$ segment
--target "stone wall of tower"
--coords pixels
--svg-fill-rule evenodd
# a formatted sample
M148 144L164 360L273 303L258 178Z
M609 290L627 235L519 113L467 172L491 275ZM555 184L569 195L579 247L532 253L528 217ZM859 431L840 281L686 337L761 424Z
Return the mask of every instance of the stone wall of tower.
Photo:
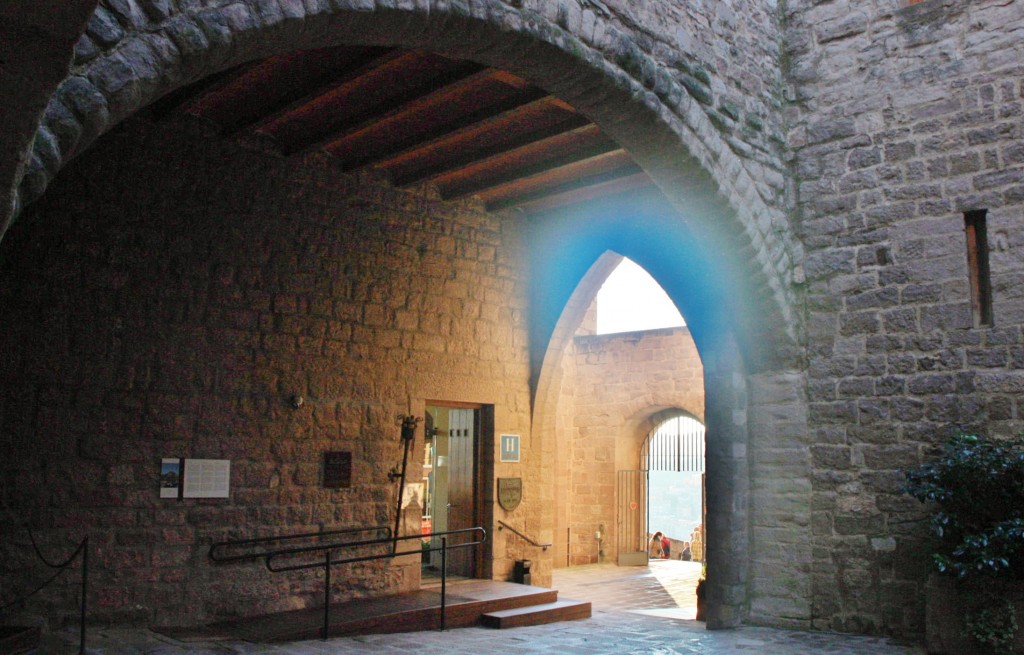
M900 492L900 469L918 464L958 428L996 436L1020 433L1024 423L1020 392L1024 381L1024 170L1022 74L1024 70L1024 11L1020 2L930 0L913 5L887 0L857 3L799 1L787 4L785 33L790 103L787 110L798 206L792 222L806 249L808 354L807 383L813 476L813 626L824 629L905 634L923 631L923 587L929 560L920 504ZM972 316L964 212L987 209L994 325L979 325Z

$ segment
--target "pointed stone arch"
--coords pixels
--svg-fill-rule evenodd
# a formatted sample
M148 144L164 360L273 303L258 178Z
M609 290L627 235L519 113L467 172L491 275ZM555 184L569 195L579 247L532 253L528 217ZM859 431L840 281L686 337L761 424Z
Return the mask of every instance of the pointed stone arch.
M656 203L643 207L633 203L586 216L563 217L562 224L550 223L535 231L533 248L534 296L552 295L551 304L565 307L552 330L543 361L539 363L533 414L533 433L543 440L554 433L560 394L562 359L572 335L604 280L624 255L646 268L663 287L685 316L704 364L707 490L709 499L707 528L709 580L708 627L717 628L738 625L746 615L750 602L748 585L749 553L749 497L750 481L747 389L748 371L729 320L728 303L724 301L722 286L700 272L711 263L687 240L685 232L674 232L659 213L667 208ZM651 403L639 400L630 420L634 435L652 411ZM564 229L580 237L572 242L564 239ZM700 266L684 266L679 255ZM568 289L568 301L560 300Z
M240 2L205 3L203 7L144 11L134 6L122 20L133 28L99 54L78 63L55 92L39 125L26 171L19 177L14 212L41 195L63 165L127 116L177 88L240 63L296 49L354 44L423 48L509 70L571 104L622 145L659 186L676 215L707 248L718 253L734 285L758 318L735 323L748 362L760 369L770 360L790 360L798 355L801 328L794 307L793 281L800 272L801 249L790 237L784 210L764 200L769 194L754 174L764 166L738 154L722 137L702 104L656 59L634 43L634 35L600 12L563 13L551 2L538 11L491 0L466 5L435 0L410 6L384 1L347 0L313 3L290 2L270 3L248 0ZM746 345L771 340L772 348L752 349Z

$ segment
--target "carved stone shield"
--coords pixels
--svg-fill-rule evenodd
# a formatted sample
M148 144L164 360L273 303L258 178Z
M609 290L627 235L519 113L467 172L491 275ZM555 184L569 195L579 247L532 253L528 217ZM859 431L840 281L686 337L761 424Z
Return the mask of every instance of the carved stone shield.
M500 506L507 511L512 511L518 507L522 499L522 478L497 478L498 490L498 501Z

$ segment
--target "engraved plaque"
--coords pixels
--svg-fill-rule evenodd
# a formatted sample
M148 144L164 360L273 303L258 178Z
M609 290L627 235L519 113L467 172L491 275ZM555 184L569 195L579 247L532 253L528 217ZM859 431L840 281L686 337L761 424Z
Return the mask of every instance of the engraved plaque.
M522 499L522 478L498 478L498 497L499 505L507 511L512 511L518 507Z
M323 487L332 489L347 488L351 487L352 454L348 451L328 451L324 453L324 468Z

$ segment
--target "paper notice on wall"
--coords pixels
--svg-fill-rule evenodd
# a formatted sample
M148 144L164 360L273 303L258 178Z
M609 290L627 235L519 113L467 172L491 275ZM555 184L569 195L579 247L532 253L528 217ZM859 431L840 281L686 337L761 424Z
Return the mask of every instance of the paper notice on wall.
M184 485L183 496L187 498L229 498L230 468L230 460L194 459L186 459L183 480Z

